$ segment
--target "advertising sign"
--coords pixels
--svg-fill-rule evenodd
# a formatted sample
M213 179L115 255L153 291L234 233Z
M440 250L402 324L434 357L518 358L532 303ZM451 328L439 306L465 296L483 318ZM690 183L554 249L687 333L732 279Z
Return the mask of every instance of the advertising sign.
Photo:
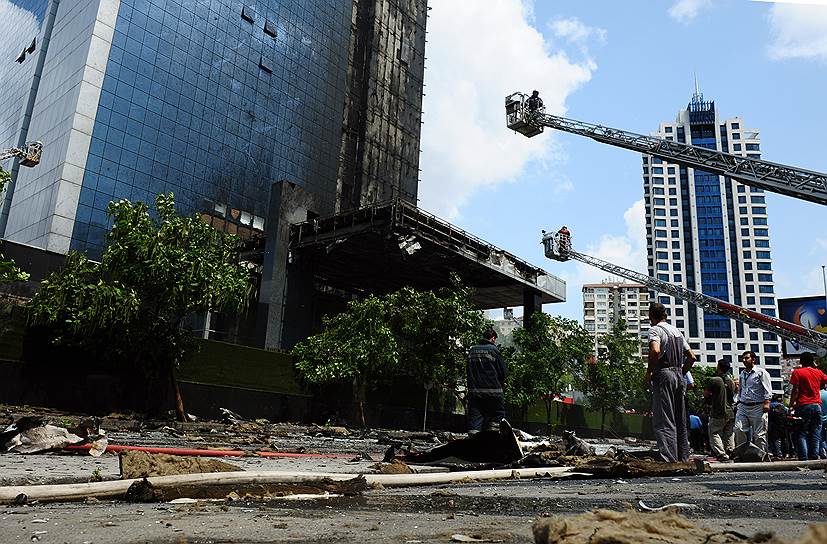
M824 296L807 297L784 299L778 299L779 318L792 323L827 334L827 307ZM784 357L798 357L803 351L812 351L795 343L785 339L782 344Z

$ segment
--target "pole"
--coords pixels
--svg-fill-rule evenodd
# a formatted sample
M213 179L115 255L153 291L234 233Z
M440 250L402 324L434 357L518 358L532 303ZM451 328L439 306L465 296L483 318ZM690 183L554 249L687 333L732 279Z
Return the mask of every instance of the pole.
M425 403L423 419L423 432L426 431L427 414L428 408L429 389L426 389Z
M825 304L825 310L827 313L827 275L825 275L825 265L822 265L822 272L824 288Z

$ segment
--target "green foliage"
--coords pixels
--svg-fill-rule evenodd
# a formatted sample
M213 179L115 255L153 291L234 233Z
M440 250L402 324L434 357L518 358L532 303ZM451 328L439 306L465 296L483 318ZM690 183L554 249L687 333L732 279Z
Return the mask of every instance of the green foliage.
M350 302L345 312L324 318L322 331L297 344L292 352L296 359L296 368L301 377L311 383L323 383L345 379L354 381L357 401L363 400L366 387L374 385L381 380L395 376L408 376L423 384L429 382L452 390L464 372L467 351L479 338L487 323L483 316L471 303L472 289L463 286L455 276L452 287L433 291L416 290L408 287L384 296L371 296Z
M621 320L614 324L610 332L598 340L607 347L592 364L586 365L585 371L578 376L579 387L586 395L587 402L590 408L601 411L605 420L605 413L619 410L625 407L635 397L635 393L643 388L643 375L646 370L637 354L640 345L637 337L627 332L625 320Z
M537 311L532 317L528 326L514 330L514 341L517 349L514 355L508 358L509 374L506 391L506 398L509 403L520 407L524 410L540 398L545 398L547 411L547 421L550 420L551 403L554 394L560 393L572 380L572 374L582 372L583 364L593 351L593 339L589 334L577 321L561 317L554 317Z
M12 260L4 258L1 252L0 254L0 284L28 280L29 274L21 270ZM0 195L2 195L5 185L10 181L11 177L10 173L7 172L0 166Z
M694 381L694 387L687 389L687 401L690 413L697 414L702 414L707 410L704 401L704 390L709 379L716 375L716 366L703 367L697 364L692 367L691 371Z
M63 270L52 274L44 280L29 305L29 319L32 324L50 326L57 340L80 347L121 364L134 365L157 377L171 374L176 365L195 350L195 339L183 325L183 320L197 310L241 310L249 297L249 273L237 263L237 238L217 232L197 218L176 215L173 194L157 196L154 213L142 202L134 203L124 200L110 203L109 210L114 222L100 263L91 262L82 254L70 252Z

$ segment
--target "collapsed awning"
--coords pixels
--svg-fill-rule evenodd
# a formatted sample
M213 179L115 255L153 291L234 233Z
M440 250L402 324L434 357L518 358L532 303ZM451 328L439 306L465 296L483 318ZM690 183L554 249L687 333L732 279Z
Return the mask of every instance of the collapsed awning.
M324 218L317 218L291 226L291 254L300 259L313 258L315 274L323 284L349 291L390 292L404 286L431 289L449 285L451 272L458 273L465 283L476 289L475 302L480 308L487 309L522 305L527 290L540 295L542 303L561 302L565 300L565 281L402 200L394 200Z

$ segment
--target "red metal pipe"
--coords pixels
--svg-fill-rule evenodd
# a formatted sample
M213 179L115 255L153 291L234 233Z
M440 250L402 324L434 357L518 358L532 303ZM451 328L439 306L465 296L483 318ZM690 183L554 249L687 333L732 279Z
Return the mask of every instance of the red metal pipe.
M119 445L111 445L107 445L106 452L137 451L149 453L160 453L173 455L190 456L217 457L236 457L253 456L279 458L300 458L304 457L321 458L352 458L354 454L295 453L282 452L229 450L191 449L185 449L165 447L154 447ZM63 449L70 450L74 450L85 451L91 449L89 444L67 446Z

